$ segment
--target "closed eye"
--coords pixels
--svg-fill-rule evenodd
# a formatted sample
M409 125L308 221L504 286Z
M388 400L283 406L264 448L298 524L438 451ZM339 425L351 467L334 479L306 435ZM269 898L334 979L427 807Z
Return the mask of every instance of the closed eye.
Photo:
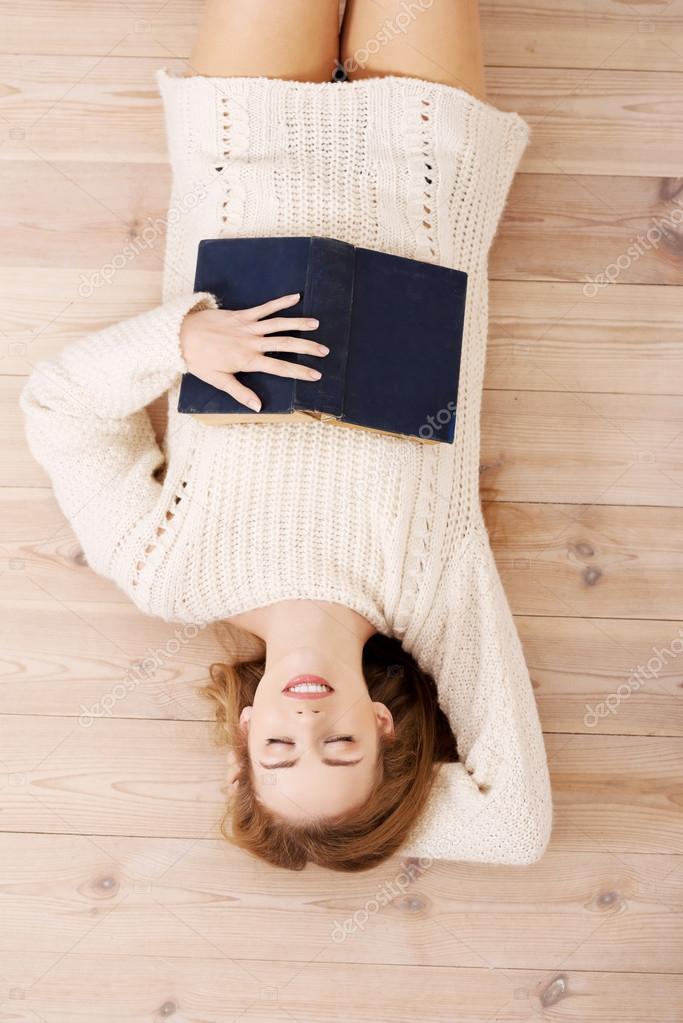
M339 767L350 767L361 763L364 758L361 757L356 760L348 761L330 758L323 758L322 763L328 766ZM287 768L293 768L299 761L296 759L269 764L259 761L260 766L267 770L271 770Z
M295 744L292 740L280 738L268 738L266 741L266 745L277 744L293 746Z
M324 741L327 743L346 742L352 742L354 741L353 737L348 735L344 736L338 736L330 738Z

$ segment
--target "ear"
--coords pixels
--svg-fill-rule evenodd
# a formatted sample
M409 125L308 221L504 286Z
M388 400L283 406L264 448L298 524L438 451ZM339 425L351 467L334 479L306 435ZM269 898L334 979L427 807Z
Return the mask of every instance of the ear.
M394 726L393 717L389 709L383 704L379 702L373 702L373 706L378 728L379 735L394 736Z
M239 721L242 732L247 736L252 710L252 706L245 706L241 712Z

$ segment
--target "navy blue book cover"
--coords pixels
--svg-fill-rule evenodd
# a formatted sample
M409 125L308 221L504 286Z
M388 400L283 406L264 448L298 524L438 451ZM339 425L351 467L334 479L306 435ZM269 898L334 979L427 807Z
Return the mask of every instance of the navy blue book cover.
M261 413L253 413L224 392L187 373L182 380L177 408L181 413L228 416L236 415L253 422L265 416L309 412L344 423L427 440L450 442L454 439L467 277L462 271L344 243L338 240L314 237L226 238L205 240L199 243L194 290L213 293L221 309L246 309L287 294L301 293L300 303L277 315L314 317L321 321L318 330L288 333L325 343L331 351L325 358L287 353L271 353L276 357L317 368L324 374L319 381L302 381L260 373L238 373L238 377L258 394L262 402Z

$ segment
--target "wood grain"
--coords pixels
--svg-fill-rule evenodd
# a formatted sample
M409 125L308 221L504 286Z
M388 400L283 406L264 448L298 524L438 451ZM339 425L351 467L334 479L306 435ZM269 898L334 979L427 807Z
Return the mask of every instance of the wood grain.
M681 225L683 210L678 179L627 176L613 177L564 174L520 174L513 183L508 206L491 253L490 272L494 280L576 281L582 284L590 298L611 284L683 284ZM0 265L36 268L50 266L82 270L88 281L118 261L129 266L131 252L136 270L161 270L163 264L164 228L170 184L167 168L146 164L21 159L0 162L0 185L6 197L0 223L7 243L0 252ZM207 196L211 195L212 179L206 178ZM562 246L557 245L558 232L562 237Z
M683 550L679 526L681 510L654 507L506 502L486 502L485 516L496 560L514 612L523 615L641 619L675 621L681 618L680 580L683 569ZM0 488L0 518L11 522L0 545L0 598L12 601L62 601L82 616L90 603L96 613L98 604L128 604L126 596L112 583L93 574L84 562L80 548L49 490L40 488Z
M224 748L211 748L211 726L206 721L174 721L119 719L95 716L89 706L78 719L10 715L0 719L0 735L6 783L0 829L62 834L119 835L192 838L217 837L225 801L226 754ZM586 735L547 735L546 741L555 801L555 817L552 844L553 850L666 853L683 853L683 817L680 812L680 762L682 743L680 738Z
M549 851L539 863L523 868L394 860L361 875L279 871L238 852L219 837L227 756L213 742L211 706L199 691L210 662L225 655L224 638L214 627L193 632L141 615L115 585L92 574L25 444L16 400L28 372L72 341L159 303L170 179L156 67L182 68L200 15L201 1L7 0L0 35L0 266L0 882L2 893L0 1017L26 1023L95 1019L99 1023L157 1020L382 1023L553 1019L559 1023L681 1023L683 678L682 420L683 198L683 0L633 4L610 0L494 0L481 4L490 102L526 117L533 131L491 254L491 308L482 429L482 494L492 546L518 627L543 725L553 788L555 824Z
M603 68L659 70L683 70L683 6L680 0L655 2L650 4L624 4L616 0L591 0L590 5L578 0L490 0L481 4L486 62L493 65L562 69L567 68L589 69L591 73Z
M490 0L481 4L486 59L488 66L553 68L681 70L683 62L683 6L680 0L665 0L647 5L625 5L614 0L591 0L589 7L581 0ZM141 2L126 6L115 0L102 0L95 11L89 0L70 0L56 8L52 0L33 0L29 5L16 0L8 0L5 4L1 52L9 54L84 55L103 57L113 53L124 56L152 57L162 62L188 56L201 11L201 0L170 0L162 6Z
M129 603L63 602L47 598L20 602L10 599L0 600L0 713L76 718L98 707L108 717L177 720L211 720L213 707L198 689L207 680L210 663L231 657L233 650L214 627L196 630L140 615ZM590 734L683 735L683 657L670 647L674 637L683 649L683 622L520 615L517 620L543 726L547 732L585 732Z
M58 956L77 945L77 953L101 957L124 955L150 959L150 943L158 956L241 962L261 976L271 975L272 959L287 957L307 975L309 963L398 965L437 968L486 969L502 983L508 970L556 971L611 970L648 972L656 954L658 977L677 976L678 914L666 911L681 898L681 857L677 855L618 854L595 847L572 853L549 851L544 862L525 868L492 868L486 865L436 863L422 870L397 858L367 873L337 877L332 889L325 871L314 867L303 874L279 872L237 854L224 841L35 835L0 835L0 850L7 873L18 881L7 897L1 947L9 952L28 948L33 954ZM269 948L282 950L280 956L269 956Z
M490 290L490 323L485 384L490 389L519 390L557 390L630 394L682 394L683 373L680 318L683 307L683 287L634 286L615 284L599 289L595 295L586 295L578 283L526 281L493 281ZM0 375L26 376L41 359L54 357L66 344L159 304L161 300L161 270L138 270L134 259L128 267L115 272L110 280L90 290L89 273L69 268L6 268L0 278Z
M498 567L510 602L516 614L553 615L578 618L593 617L676 620L681 618L681 579L683 548L679 526L681 513L679 509L636 507L498 503L486 504L485 516ZM678 630L668 633L670 643Z
M276 962L266 965L253 960L239 964L199 955L191 959L182 956L153 959L143 956L112 955L105 958L76 952L60 961L46 954L31 956L31 970L21 953L8 952L6 973L20 981L12 989L14 1019L22 1023L48 1016L51 1009L66 1018L97 1014L97 1021L119 1023L120 991L126 991L126 1020L136 1023L177 1012L189 1020L211 1019L221 1023L267 1010L272 1020L294 1018L302 1023L316 1023L320 1020L343 1023L350 1018L359 1023L410 1023L419 1017L434 1023L452 1023L454 1006L466 1008L468 1022L487 1023L503 1010L508 1023L523 1023L551 1008L557 1023L574 1023L579 1010L597 1023L619 1019L620 1023L680 1023L681 977L620 972L617 983L612 974L574 970L548 971L445 967L424 970L417 966L373 966L356 962L351 970L345 965L311 962L303 972L295 962Z
M584 732L592 734L683 735L683 622L652 620L519 615L516 620L530 674L543 727L546 732Z
M520 170L542 174L641 175L678 177L683 155L683 58L678 72L597 70L588 75L581 69L494 67L487 74L488 101L501 109L519 112L532 127L532 140ZM167 153L162 104L154 72L162 65L179 72L185 68L185 61L123 56L0 56L0 95L3 99L4 143L0 148L0 160L99 161L110 163L166 163Z
M520 174L515 178L490 259L491 277L502 280L526 280L575 281L583 283L587 297L593 297L612 284L646 284L667 285L683 283L682 209L679 179L648 177L545 174Z
M485 384L488 389L590 392L621 394L681 394L683 377L683 352L681 348L681 312L683 308L683 287L612 284L587 295L580 284L559 282L493 281L490 290L490 321Z
M619 395L504 390L487 392L484 397L482 428L482 495L488 500L517 501L549 501L561 503L680 505L683 492L683 396L631 396L627 404ZM43 471L29 456L17 402L25 379L18 377L0 377L0 486L43 487L49 483ZM157 418L162 412L163 404L156 407Z

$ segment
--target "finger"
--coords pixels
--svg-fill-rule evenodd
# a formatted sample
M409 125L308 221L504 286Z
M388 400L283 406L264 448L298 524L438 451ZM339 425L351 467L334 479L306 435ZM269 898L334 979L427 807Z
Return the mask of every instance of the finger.
M245 318L252 320L267 316L296 304L300 298L300 293L293 294L279 297L270 301L243 311Z
M307 354L322 357L329 353L329 348L321 344L307 339L280 336L271 338L265 337L258 339L254 343L257 350L264 353L269 352L284 352L300 354Z
M253 370L279 376L305 380L318 380L322 374L317 370L291 362L285 360L281 360L265 356L261 356L253 359L253 368L251 365L249 370Z
M254 323L250 323L250 328L255 332L262 334L268 334L280 331L286 331L299 330L306 331L315 329L319 326L319 322L316 318L290 317L275 317L265 320L260 320Z
M261 402L257 395L250 389L244 385L231 374L214 373L206 376L207 382L233 397L236 401L248 408L252 411L257 412L261 410Z

